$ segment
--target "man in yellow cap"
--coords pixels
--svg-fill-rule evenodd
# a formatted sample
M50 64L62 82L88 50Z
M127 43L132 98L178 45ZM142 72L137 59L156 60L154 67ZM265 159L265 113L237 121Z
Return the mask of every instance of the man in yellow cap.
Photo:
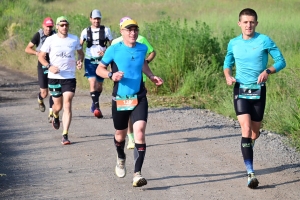
M145 58L148 63L148 64L155 58L156 54L155 50L145 37L139 34L137 40L137 42L144 44L148 47L147 54ZM127 133L128 139L127 149L134 149L135 146L134 141L133 126L130 119L129 120L128 125L128 129ZM111 45L113 45L123 41L123 37L121 36L112 41ZM120 26L122 26L123 22L125 22L127 20L131 20L131 18L127 16L120 19ZM145 74L143 74L143 82L145 82L147 78Z
M126 168L125 164L126 160L126 156L124 150L129 118L130 118L133 124L135 144L134 155L134 166L133 187L140 187L147 184L147 180L142 176L141 171L146 151L145 133L148 115L148 103L146 95L147 92L143 83L142 73L149 77L150 80L158 86L163 84L163 80L159 77L154 75L150 69L145 59L147 51L147 46L143 44L136 42L138 36L139 28L137 22L131 19L125 21L120 27L120 31L123 38L123 41L109 47L105 53L97 68L96 73L103 78L108 78L114 81L112 107L112 113L114 126L116 130L114 140L117 152L117 163L115 169L116 175L121 178L125 177L126 173ZM107 67L110 63L112 70L108 72Z

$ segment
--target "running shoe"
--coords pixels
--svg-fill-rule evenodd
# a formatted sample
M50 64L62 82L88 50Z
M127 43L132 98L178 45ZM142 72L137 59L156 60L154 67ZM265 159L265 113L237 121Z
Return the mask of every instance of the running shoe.
M126 169L125 165L126 159L127 158L123 159L117 157L117 163L115 168L115 172L118 177L120 178L124 178L126 175Z
M256 186L257 188L259 183L254 173L249 173L248 176L248 187L252 189L256 188Z
M42 100L38 100L39 108L39 109L41 112L45 112L46 107L45 106L44 102Z
M103 116L101 110L99 108L95 108L94 112L94 116L98 118L103 118Z
M54 129L58 130L60 126L60 122L59 117L57 118L53 117L52 124L54 128Z
M68 140L68 134L64 134L62 138L62 142L60 142L64 145L67 145L72 143Z
M49 115L48 118L48 122L51 123L52 123L53 119L53 115Z
M133 181L133 187L140 187L146 185L147 185L147 181L146 179L142 177L141 172L137 172L134 174Z
M94 111L96 108L94 103L93 102L90 109L91 113L94 113Z
M134 140L129 138L128 140L127 149L134 149L135 148L135 144Z

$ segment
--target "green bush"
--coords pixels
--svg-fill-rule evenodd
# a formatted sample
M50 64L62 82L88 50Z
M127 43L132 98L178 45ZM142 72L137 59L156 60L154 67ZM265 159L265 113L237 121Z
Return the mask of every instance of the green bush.
M196 20L194 27L191 28L187 26L187 22L185 19L182 24L180 21L171 22L168 18L157 22L146 24L146 28L140 33L148 39L151 44L154 44L155 49L158 54L151 67L155 73L160 75L164 79L165 83L158 91L161 94L165 94L176 93L184 88L188 91L182 93L189 93L193 88L188 89L190 81L185 82L189 76L195 76L195 73L199 74L203 69L211 72L223 70L220 67L223 60L223 56L220 45L217 38L213 37L209 26L205 23L200 23ZM150 84L146 87L154 91L153 85ZM201 83L197 88L197 89L201 88ZM187 85L183 87L186 83Z

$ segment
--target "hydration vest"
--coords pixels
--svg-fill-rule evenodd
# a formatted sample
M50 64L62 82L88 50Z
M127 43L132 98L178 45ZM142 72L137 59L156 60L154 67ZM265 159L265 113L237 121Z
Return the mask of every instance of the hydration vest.
M46 34L45 36L43 29L41 29L38 31L40 36L40 40L39 44L36 48L37 51L39 51L47 37L48 37ZM56 33L55 30L52 30L52 31L49 36L51 36L52 35Z
M102 26L100 26L99 35L99 40L93 40L91 27L88 27L87 30L87 37L86 41L87 43L87 47L89 48L93 45L100 45L102 47L106 47L106 45L108 40L105 36L105 26L100 25Z

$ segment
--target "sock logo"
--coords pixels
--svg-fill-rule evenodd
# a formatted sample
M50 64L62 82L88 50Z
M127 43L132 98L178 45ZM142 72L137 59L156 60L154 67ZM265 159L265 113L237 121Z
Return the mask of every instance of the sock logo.
M245 148L249 148L251 145L251 143L242 143L242 147Z
M141 147L136 150L140 151L145 151L145 147Z

